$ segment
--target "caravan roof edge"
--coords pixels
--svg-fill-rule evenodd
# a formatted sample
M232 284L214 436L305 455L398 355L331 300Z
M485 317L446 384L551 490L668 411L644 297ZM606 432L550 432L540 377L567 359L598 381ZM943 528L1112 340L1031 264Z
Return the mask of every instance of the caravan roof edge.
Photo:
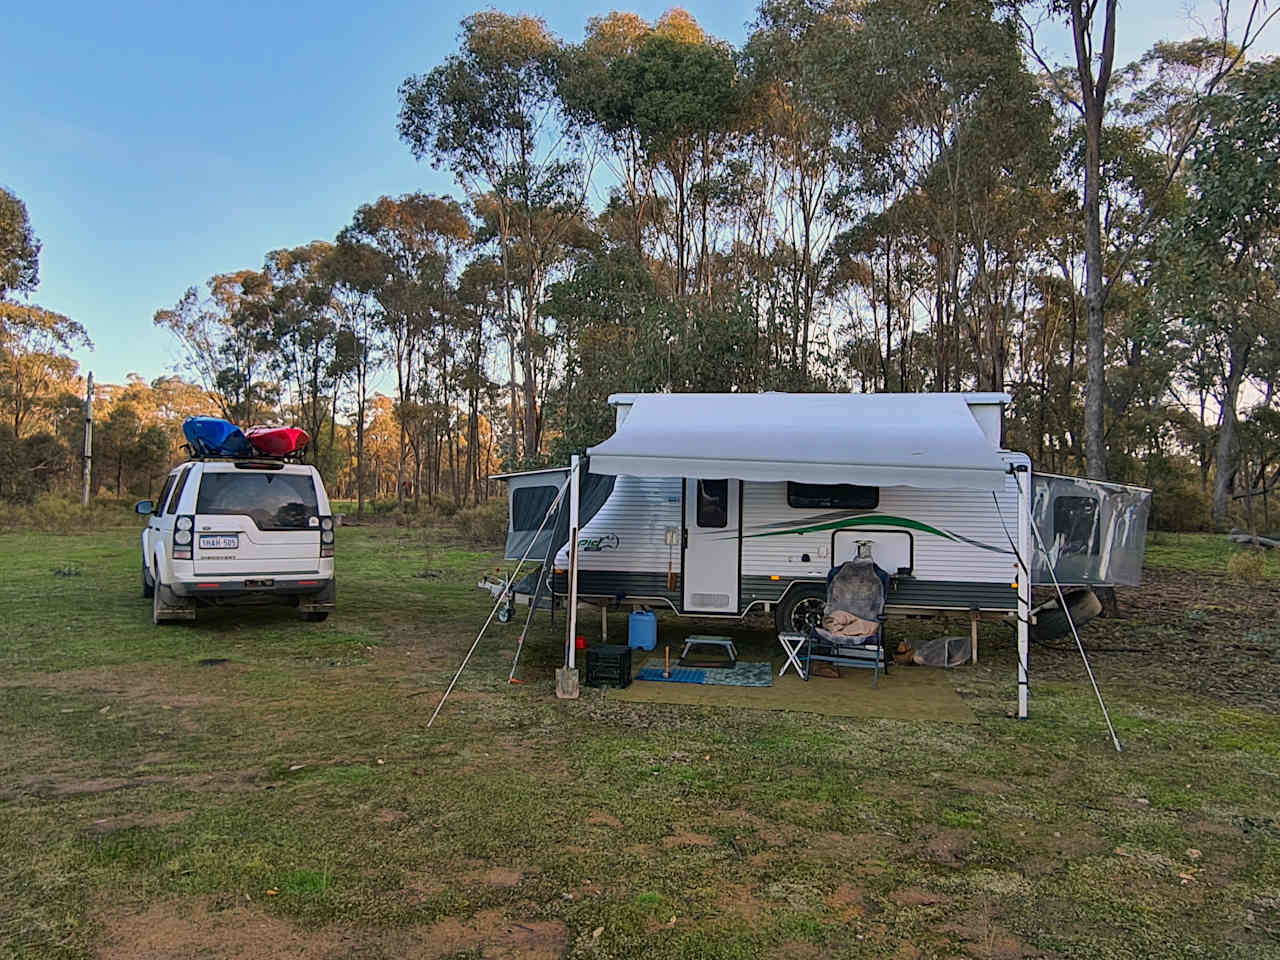
M1013 398L1010 394L999 392L966 392L962 391L942 392L933 392L923 391L914 393L883 393L865 394L853 392L825 395L834 396L916 397L921 395L940 396L961 396L970 404L1011 403ZM651 396L672 395L664 393L623 392L609 395L607 403L612 406L632 403L640 397ZM709 397L720 397L775 394L781 396L796 396L797 394L778 391L765 391L757 394L741 393L702 393L691 391L676 395L691 395Z
M489 475L487 479L494 480L505 480L516 477L555 473L565 473L569 470L569 466L565 466L522 471L516 471Z

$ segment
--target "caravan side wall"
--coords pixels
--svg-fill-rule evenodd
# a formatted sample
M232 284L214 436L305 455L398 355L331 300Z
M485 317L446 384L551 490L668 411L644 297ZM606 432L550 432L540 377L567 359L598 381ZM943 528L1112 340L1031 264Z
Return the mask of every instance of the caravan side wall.
M779 600L785 586L796 580L824 580L830 568L853 557L858 540L873 540L872 553L880 567L898 575L889 605L942 609L969 609L973 604L988 610L1011 610L1016 604L1016 561L1009 539L1017 540L1017 485L1010 475L997 499L989 492L958 490L932 490L910 487L881 487L876 509L859 511L815 511L792 508L787 503L787 484L744 484L742 571L743 602Z

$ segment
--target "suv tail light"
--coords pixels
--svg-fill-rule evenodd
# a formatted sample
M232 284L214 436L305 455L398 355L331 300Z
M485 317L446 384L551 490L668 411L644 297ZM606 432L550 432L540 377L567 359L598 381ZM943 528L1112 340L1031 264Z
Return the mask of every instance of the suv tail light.
M172 558L176 560L192 560L192 551L194 532L194 517L187 515L181 515L176 518L173 536Z
M320 557L334 557L335 538L334 523L332 516L325 516L320 518Z

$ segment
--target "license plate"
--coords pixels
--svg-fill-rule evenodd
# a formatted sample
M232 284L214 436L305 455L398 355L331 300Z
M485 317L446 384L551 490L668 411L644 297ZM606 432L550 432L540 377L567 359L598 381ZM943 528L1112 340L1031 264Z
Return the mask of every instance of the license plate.
M215 550L218 549L238 549L238 535L201 535L199 538L199 548Z
M270 588L274 586L274 579L245 579L244 584L245 588L251 589L256 588Z

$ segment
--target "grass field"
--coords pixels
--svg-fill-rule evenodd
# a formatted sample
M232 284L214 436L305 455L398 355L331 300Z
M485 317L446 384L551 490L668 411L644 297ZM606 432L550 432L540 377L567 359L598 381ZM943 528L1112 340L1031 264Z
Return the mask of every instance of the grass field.
M1114 754L1077 654L1032 647L1032 719L1011 720L1015 655L1008 627L984 626L982 664L955 672L954 682L978 723L903 722L620 702L592 689L574 703L552 696L560 638L541 618L526 648L522 687L505 683L519 624L494 629L432 730L425 722L488 608L475 583L496 555L402 528L341 529L339 612L324 624L302 624L287 610L211 611L196 623L153 628L140 593L135 527L73 535L0 533L0 957L576 957L737 958L775 957L1180 958L1280 956L1280 573L1273 558L1265 582L1247 587L1226 578L1227 547L1218 538L1161 536L1151 546L1147 588L1121 593L1126 619L1094 622L1085 634L1126 752ZM772 653L769 634L758 632L744 655Z

